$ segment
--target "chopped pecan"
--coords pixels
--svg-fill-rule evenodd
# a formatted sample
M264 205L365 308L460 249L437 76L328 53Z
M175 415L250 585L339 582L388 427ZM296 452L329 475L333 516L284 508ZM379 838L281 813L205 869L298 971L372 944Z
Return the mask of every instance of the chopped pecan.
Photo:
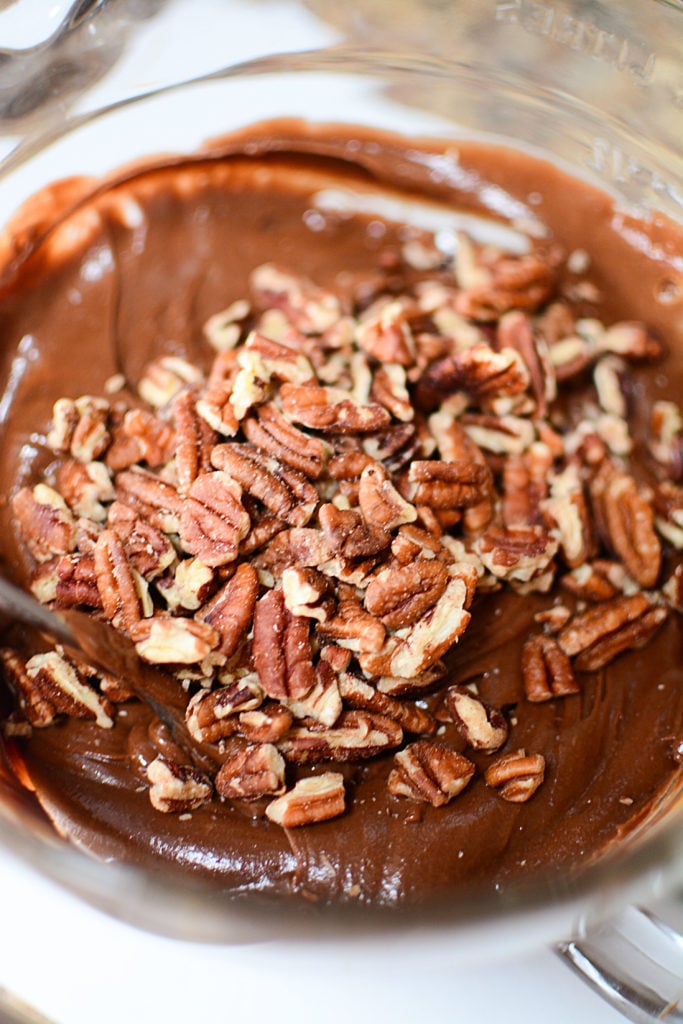
M75 400L76 421L70 437L69 450L72 456L79 461L88 462L95 460L106 451L111 439L110 433L108 429L109 403L106 399L89 396L83 396Z
M679 481L683 478L683 419L680 408L675 402L660 400L654 402L651 410L650 431L651 435L648 444L651 455L663 470L672 480Z
M290 322L305 334L319 334L332 327L341 316L341 311L338 299L335 294L318 287L306 278L292 274L271 263L266 263L253 270L250 277L250 286L259 304L283 310Z
M494 576L504 579L513 584L528 584L538 580L538 589L547 589L551 581L547 579L546 574L558 549L558 541L541 526L518 526L507 528L492 525L473 545L483 564Z
M270 803L266 809L266 815L270 820L284 828L297 827L327 820L341 815L345 809L345 794L343 774L334 772L327 772L322 774L299 780L292 789Z
M483 450L496 454L505 455L518 454L526 451L534 441L534 425L528 418L515 415L497 415L482 413L465 413L461 418L461 423L471 439Z
M427 669L410 677L403 677L383 675L373 680L373 683L380 692L395 696L414 696L423 691L427 691L433 687L435 683L444 677L446 673L446 667L443 661L438 660Z
M406 424L413 420L415 414L406 383L406 376L404 368L395 362L388 362L374 371L370 396L373 401L383 406L398 420Z
M662 587L662 592L665 598L671 606L677 611L683 613L683 563L676 566L671 575Z
M433 445L430 437L425 445L424 427L420 430L414 423L399 423L391 426L384 430L368 436L364 439L363 446L367 456L375 462L381 462L386 470L390 473L398 473L408 465L415 456L429 453L423 449Z
M266 548L255 558L255 565L260 568L265 566L276 576L281 576L286 569L297 567L318 567L329 559L332 553L323 532L310 527L295 527L278 532L267 544Z
M174 564L176 557L175 549L166 534L136 513L135 509L117 500L110 506L106 527L116 533L123 545L128 559L132 567L149 581L161 575Z
M526 313L517 310L503 314L497 326L497 338L500 349L513 348L520 354L529 372L530 389L536 401L538 417L545 417L549 404L556 398L557 392L556 376L550 359L547 342L542 335L534 330L531 320Z
M211 799L213 792L212 783L205 774L190 765L180 764L172 760L159 756L147 765L146 774L150 784L149 795L150 802L155 809L164 813L188 813L201 807Z
M46 437L46 445L54 451L66 453L70 451L71 441L79 416L75 403L72 399L63 397L58 399L54 404L51 424Z
M387 786L391 794L429 803L435 807L446 805L467 786L476 770L474 764L450 747L441 742L426 740L417 740L395 755L393 768L389 775Z
M537 525L542 521L541 506L548 493L548 479L553 462L553 458L548 446L536 441L525 453L510 453L504 461L502 473L503 494L502 499L502 516L506 527L532 525Z
M268 510L292 526L303 527L311 518L318 501L318 494L315 488L305 476L293 467L284 465L272 456L267 456L251 445L238 443L218 444L213 450L211 459L215 467L228 473L244 490L264 504Z
M273 403L267 403L256 408L254 415L246 418L241 425L248 440L258 448L295 468L311 479L317 479L321 473L325 457L325 447L320 439L307 435L288 422Z
M237 569L234 575L197 613L196 619L207 624L215 629L219 636L219 642L215 650L226 658L230 658L239 648L246 638L254 613L259 587L257 571L249 563L242 563Z
M203 332L206 338L215 350L219 353L233 348L239 340L241 332L240 323L248 317L250 312L250 305L245 299L238 299L225 309L211 316L203 325Z
M353 674L342 672L339 677L339 690L342 698L351 708L373 712L391 719L398 723L404 732L416 734L430 734L435 731L436 723L431 714L420 708L413 702L401 701L378 690Z
M231 401L234 382L239 370L236 351L228 350L219 353L214 359L206 386L199 392L196 403L196 412L216 433L223 436L232 437L237 433L240 424Z
M219 643L218 633L209 624L186 618L157 615L140 621L129 631L141 659L158 664L195 664L201 662Z
M183 505L183 501L176 488L169 482L144 469L134 467L116 474L115 485L118 499L138 513L141 517L166 534L174 534L179 532L179 520Z
M356 341L361 348L381 364L395 364L404 367L411 367L415 360L416 348L409 320L409 311L401 300L382 302L380 307L371 311L370 315L366 312L356 329Z
M634 321L619 321L598 334L597 341L597 352L605 352L620 356L632 361L655 361L661 358L664 354L665 349L660 339L655 336L642 322Z
M571 462L562 472L552 475L550 483L550 496L541 503L543 511L557 527L562 553L567 564L571 568L579 566L592 556L595 548L592 525L583 487L576 464Z
M263 701L264 694L255 674L251 673L215 690L200 690L191 698L186 711L186 721L189 733L198 743L215 743L233 733L237 727L235 716L241 712L258 708Z
M535 310L550 296L554 281L554 271L550 260L534 252L519 255L501 252L489 252L477 249L461 235L455 259L456 275L462 288L456 299L456 310L465 316L482 321L496 320L501 314L513 309Z
M365 608L373 615L380 619L388 629L398 629L412 625L426 613L438 600L445 590L448 580L448 572L445 564L437 559L420 558L408 565L384 568L373 577L365 592Z
M363 653L359 655L359 664L363 670L373 676L391 676L409 679L418 676L440 659L457 641L464 631L470 619L470 614L466 609L470 604L476 583L476 573L467 565L458 566L458 574L451 577L442 595L433 607L413 626L389 636L381 649L375 653Z
M523 748L500 757L488 767L484 775L486 784L497 791L500 796L508 802L519 803L526 802L537 790L543 782L545 774L545 758L540 754L527 754Z
M345 558L355 559L371 557L385 551L391 543L391 536L383 526L369 523L357 511L338 509L331 502L321 506L318 514L321 527L330 552ZM321 559L316 565L327 559Z
M478 504L487 496L491 483L491 474L487 466L473 461L457 461L445 462L434 460L417 460L412 462L407 470L399 479L399 487L404 497L415 505L425 505L434 510L443 509L462 509Z
M187 389L180 392L173 400L172 411L176 427L176 443L175 452L178 489L181 495L186 495L199 475L207 472L211 469L210 454L216 440L216 433L199 414L196 406L197 396L192 390Z
M102 728L111 728L113 724L113 707L109 700L98 693L72 663L57 650L32 656L26 664L26 675L30 683L46 702L54 706L58 712L77 718L92 719Z
M335 614L318 624L316 631L320 637L334 640L336 645L357 652L377 652L382 649L386 632L385 627L380 620L366 611L355 598L340 600Z
M335 603L331 591L330 579L312 567L289 567L282 571L282 586L286 607L294 615L299 615L314 619L320 622L325 622L334 612Z
M179 391L188 385L197 387L201 385L203 380L201 372L194 366L181 357L166 355L155 359L147 365L138 384L138 392L141 398L154 408L161 408L169 404Z
M257 709L240 713L238 721L238 730L247 740L257 743L275 743L285 735L292 725L293 717L289 709L279 703L270 701L263 704Z
M180 561L176 566L174 572L167 575L156 581L156 588L163 597L166 603L167 609L172 612L182 609L189 611L196 611L204 604L214 587L215 573L213 569L197 558L187 558Z
M0 650L0 661L4 680L9 684L15 695L22 713L32 726L41 728L51 725L59 713L58 709L52 699L44 694L41 689L28 674L26 663L16 650L4 648Z
M53 598L60 608L84 606L94 609L102 609L102 600L98 586L94 555L82 555L74 554L60 557L56 566L56 574L57 578Z
M343 711L332 728L327 728L316 723L294 726L277 745L286 760L298 764L311 764L327 761L345 762L373 757L401 744L403 735L400 725L385 716L365 711Z
M227 799L240 799L253 800L264 796L285 793L285 761L275 746L270 743L234 744L215 778L215 787L218 794Z
M506 742L509 730L507 720L499 710L486 703L466 687L456 685L448 688L446 692L446 702L453 721L460 734L471 748L489 753L495 752Z
M342 701L336 675L328 662L321 660L316 667L316 681L311 689L304 695L296 699L290 699L286 701L286 706L296 719L309 719L327 726L333 726L342 712Z
M31 488L21 487L12 498L12 509L22 537L34 558L39 562L48 561L54 554L66 554L74 550L77 536L76 522L61 495L52 488L42 482Z
M478 343L433 363L425 370L418 384L416 395L421 407L430 410L436 408L444 398L458 391L464 391L477 399L502 395L515 395L525 391L529 384L529 373L523 360L517 351L511 348L498 352L485 343Z
M315 386L297 386L289 384L283 384L280 390L283 412L290 421L324 433L351 434L364 434L384 429L390 422L390 413L382 406L376 403L360 404L353 400L348 393L338 388Z
M126 412L121 423L114 429L112 442L106 453L106 464L114 472L124 469L138 462L144 462L152 468L161 466L172 458L176 444L176 435L171 425L166 421L144 409L133 409Z
M99 534L94 553L94 564L97 586L105 615L115 627L130 632L144 615L140 595L140 590L124 547L117 533L107 528Z
M389 531L405 523L414 522L417 517L416 508L403 498L395 488L387 472L378 462L365 468L361 474L358 495L360 508L364 518L368 524Z
M192 483L180 514L179 531L180 541L184 550L194 555L213 568L222 566L234 561L238 555L240 543L249 532L250 518L241 501L242 489L227 472L218 471L200 474Z
M294 616L287 610L282 589L268 591L256 604L253 619L253 656L257 674L264 690L269 697L280 700L302 697L311 689L316 680L313 664L309 633L310 620L301 616Z
M575 616L558 635L558 642L565 654L573 658L575 668L580 671L594 671L604 666L624 651L630 649L637 649L645 645L667 617L668 611L665 606L653 604L645 594L639 592L629 596L621 596L593 607Z
M551 699L575 694L581 691L575 679L569 658L555 638L547 635L536 635L529 638L524 644L521 661L524 688L527 699L532 702L543 702Z
M114 500L115 495L109 473L105 464L97 461L85 463L69 459L58 467L56 477L57 489L68 505L77 516L83 516L98 522L103 522L108 515L102 502L110 502Z
M588 600L593 602L610 600L618 595L621 590L609 572L609 564L597 559L595 563L587 563L578 566L570 572L563 575L560 580L561 586L581 600ZM621 568L619 563L611 563L617 569Z
M683 549L683 487L668 481L661 481L655 489L654 504L656 516L656 526L660 534L675 548L679 550Z

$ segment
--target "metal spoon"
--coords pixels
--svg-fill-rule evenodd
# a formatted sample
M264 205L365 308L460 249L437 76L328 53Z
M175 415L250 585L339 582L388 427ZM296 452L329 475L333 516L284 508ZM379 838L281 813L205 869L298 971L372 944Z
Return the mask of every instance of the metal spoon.
M140 699L147 703L169 728L176 739L181 743L187 736L185 721L186 695L172 677L141 660L130 640L107 623L85 613L71 609L54 613L14 584L0 576L0 610L13 620L38 630L96 667L124 680Z

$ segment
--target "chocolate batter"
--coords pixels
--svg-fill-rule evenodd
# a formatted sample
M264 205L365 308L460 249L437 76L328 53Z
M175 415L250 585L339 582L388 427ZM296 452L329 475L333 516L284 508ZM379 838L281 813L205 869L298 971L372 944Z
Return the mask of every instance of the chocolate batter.
M608 196L529 155L465 142L446 150L352 128L319 129L284 120L212 143L201 155L137 167L105 183L74 181L29 204L6 238L0 278L0 377L2 381L0 494L37 479L49 460L42 442L56 397L101 393L105 379L121 372L132 387L151 358L162 353L180 354L206 368L211 359L201 328L209 316L245 294L250 270L270 259L343 294L377 269L378 253L399 248L402 226L366 216L317 211L314 196L338 188L492 216L504 205L518 218L542 225L545 243L590 253L592 279L601 295L587 310L603 320L640 319L662 334L671 352L663 366L637 371L638 386L648 399L680 397L683 384L682 296L671 286L681 279L682 231L661 217L642 224L615 210ZM680 616L672 614L651 644L581 678L581 695L539 705L524 700L519 666L522 642L534 628L533 613L551 606L554 596L501 593L475 598L472 622L454 654L449 682L477 680L482 698L515 714L513 745L544 754L547 780L527 804L506 803L478 777L450 805L438 809L387 795L386 782L393 756L342 769L353 782L351 805L342 818L286 831L263 818L263 803L213 802L185 817L152 810L139 771L157 752L148 735L156 726L146 706L128 703L111 731L71 718L15 742L38 798L59 831L97 856L182 869L214 879L231 891L279 894L298 891L324 899L396 904L479 886L500 889L540 872L565 874L590 861L643 821L681 775L675 754L683 737L683 677ZM25 581L28 566L4 505L0 525L4 570ZM482 770L490 762L486 754L467 753ZM464 747L451 724L442 738Z

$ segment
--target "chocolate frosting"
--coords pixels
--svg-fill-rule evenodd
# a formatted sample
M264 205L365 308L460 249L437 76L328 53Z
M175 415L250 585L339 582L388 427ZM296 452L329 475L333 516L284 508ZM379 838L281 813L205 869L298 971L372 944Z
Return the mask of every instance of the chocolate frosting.
M544 243L591 254L592 278L603 295L593 313L605 319L643 319L662 334L671 351L666 364L638 373L634 401L680 396L683 382L682 298L669 285L680 277L681 230L660 217L642 223L615 209L610 197L528 154L468 143L440 147L347 127L318 128L285 120L212 142L201 154L132 167L103 183L77 180L45 192L24 209L4 240L4 267L0 272L0 376L2 380L0 492L5 495L45 471L49 458L42 441L56 397L101 393L105 379L122 372L132 391L147 361L161 353L181 354L207 368L212 355L201 333L206 318L245 294L253 267L271 259L342 293L375 270L379 252L400 243L401 227L366 215L319 211L314 196L332 188L491 215L505 208L545 229ZM450 805L435 809L388 795L385 788L392 757L341 769L355 782L349 811L334 821L286 831L264 819L262 803L213 802L188 816L164 815L152 810L143 784L144 766L165 742L148 707L127 703L111 731L72 718L35 732L21 747L21 757L39 800L59 831L98 856L193 872L237 892L290 893L393 904L475 887L500 890L540 872L565 875L610 847L645 819L681 773L673 755L683 735L683 678L681 617L672 616L651 644L581 678L581 695L542 704L524 702L519 668L521 645L534 625L533 612L552 605L553 595L525 597L504 593L476 598L472 623L451 660L451 681L476 680L483 699L514 711L514 745L546 755L547 781L526 805L507 804L484 785L481 775ZM5 502L0 512L1 551L6 571L24 581L28 569ZM449 724L443 738L463 747ZM467 753L483 769L488 756ZM438 709L439 694L427 698Z

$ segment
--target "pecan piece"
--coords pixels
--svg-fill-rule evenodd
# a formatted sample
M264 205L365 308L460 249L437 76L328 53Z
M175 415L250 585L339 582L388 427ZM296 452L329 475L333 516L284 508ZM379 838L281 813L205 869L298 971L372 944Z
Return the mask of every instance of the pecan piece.
M192 391L188 389L180 392L173 400L172 411L176 427L176 443L175 454L179 493L184 496L189 492L193 483L199 475L211 470L210 454L216 440L216 434L203 417L199 415L196 404L198 396Z
M283 737L292 726L293 717L290 711L280 703L272 702L267 702L257 709L243 712L239 714L238 727L240 734L248 740L257 743L275 743Z
M532 702L543 702L551 699L575 694L581 691L575 679L569 658L555 638L547 635L535 635L527 640L523 646L521 663L524 688L527 699Z
M184 550L194 555L214 569L234 561L238 555L240 542L247 536L250 526L250 518L241 502L242 489L228 473L218 471L200 474L192 483L181 510L179 526L180 540Z
M334 772L327 772L322 774L299 780L292 789L270 803L266 809L266 815L270 820L284 828L298 827L340 816L345 811L345 794L343 774Z
M172 543L166 534L137 514L135 510L117 499L110 507L106 527L116 533L124 547L126 555L132 567L146 579L151 580L163 574L176 561L176 553Z
M259 589L258 576L254 567L247 563L242 563L237 569L234 576L203 606L196 616L197 621L206 623L215 629L219 636L217 651L226 658L232 657L244 641L251 625Z
M76 544L76 523L62 496L46 484L40 483L33 488L21 487L12 498L12 509L22 537L34 558L39 562L46 561L56 554L65 554L72 551Z
M108 470L105 464L97 461L85 463L69 459L58 467L56 478L58 491L76 515L87 517L101 524L106 518L107 514L103 502L111 502L115 496Z
M336 645L357 652L377 652L382 649L386 633L385 627L381 621L363 609L359 602L353 598L340 600L335 614L318 624L316 631L319 636L334 640Z
M552 476L550 487L550 497L541 502L541 508L557 526L562 552L567 565L571 568L581 565L594 553L594 547L592 525L577 466L571 462L562 472Z
M149 799L155 809L164 813L188 813L204 805L211 799L213 792L212 784L206 775L194 767L159 756L147 765L146 774L150 784Z
M4 648L0 650L0 662L2 666L4 679L9 684L15 695L22 713L32 726L41 728L49 726L53 723L59 712L52 700L45 696L41 690L29 676L24 659L14 649Z
M174 534L179 532L179 518L182 510L183 502L177 490L172 484L137 466L118 473L115 479L116 492L119 499L135 511L144 519L166 534Z
M416 460L411 463L407 471L400 477L399 487L404 497L415 505L425 505L434 510L445 509L462 509L477 505L487 497L491 482L491 473L486 465L475 462L463 461L443 462L435 460Z
M391 542L391 536L383 526L370 524L357 511L339 509L329 502L321 506L318 514L321 527L330 552L345 558L355 559L372 557L386 550Z
M495 752L506 742L509 730L507 720L499 710L486 703L466 687L456 685L448 688L446 692L446 702L453 721L460 734L471 748L489 753Z
M423 373L417 388L417 399L421 407L431 411L437 407L444 398L458 391L464 391L477 399L503 395L515 395L525 391L529 384L529 373L523 360L517 351L511 348L498 352L485 343L476 343L461 351L432 363Z
M231 750L215 778L215 788L219 795L227 799L240 799L253 800L264 796L285 793L285 761L275 746L270 743L247 743L237 745Z
M430 734L435 731L436 723L431 714L420 708L413 702L401 701L377 690L368 683L349 673L342 672L339 677L339 690L343 699L351 708L373 712L391 719L399 724L404 732L416 734Z
M189 701L186 711L186 723L190 734L198 743L215 743L233 733L238 726L234 718L239 712L252 710L259 707L265 695L255 675L251 673L227 685L212 691L200 690Z
M411 367L415 361L416 348L408 317L408 311L402 301L396 300L383 303L379 309L365 315L356 328L356 340L359 346L381 364L394 364L403 367Z
M75 401L76 421L70 439L69 449L73 457L79 461L89 462L98 458L108 448L111 438L107 425L109 410L109 402L105 399L88 396L82 396Z
M158 409L167 405L186 385L200 386L203 378L201 372L194 366L181 357L166 355L155 359L147 365L137 387L140 397L151 406Z
M342 700L336 676L330 665L322 659L316 667L316 681L309 692L297 699L290 699L286 701L286 706L296 719L308 719L326 726L333 726L342 712Z
M294 615L299 615L314 619L320 622L325 622L334 612L334 600L331 593L331 585L329 579L312 567L304 567L300 568L290 567L284 570L282 574L282 586L286 607Z
M547 342L541 334L534 331L531 320L527 314L520 311L511 311L502 316L497 326L497 338L500 349L513 348L520 354L529 372L530 388L536 400L538 417L546 417L548 406L557 396L557 384L554 369L550 359Z
M388 629L398 629L412 625L426 613L439 599L445 590L449 577L445 564L437 559L427 559L421 558L408 565L385 568L373 577L365 592L365 606L368 612L380 619Z
M195 664L201 662L219 643L218 633L209 624L181 617L157 615L140 621L130 630L131 638L134 642L138 653L144 660L158 664Z
M401 744L404 735L398 723L384 716L367 711L343 711L331 729L315 723L293 727L277 745L287 761L299 764L312 764L324 761L346 762L373 757Z
M271 263L266 263L253 270L250 276L250 286L256 298L261 305L282 310L293 325L306 334L316 334L324 332L333 326L341 316L339 301L335 294L320 288L307 278L295 275Z
M631 576L644 588L650 588L656 584L661 565L661 545L654 528L654 510L651 502L639 490L633 477L616 469L613 465L606 463L593 480L591 490L598 522L602 527L605 541L623 562Z
M391 419L390 414L384 407L376 403L364 405L353 400L348 393L336 388L311 385L303 386L283 384L280 392L284 414L293 422L324 433L353 434L371 433L383 429L389 425Z
M96 609L102 608L102 601L97 582L94 555L82 555L75 554L61 557L56 563L56 573L57 579L52 598L58 607L64 608L84 606ZM41 600L41 596L32 583L33 591Z
M387 788L391 794L429 803L435 807L444 806L460 793L469 783L475 771L475 765L466 758L444 743L427 740L417 740L395 755L394 760L395 766L389 774Z
M517 526L508 528L492 525L483 535L474 542L473 547L485 567L495 576L506 580L512 584L523 585L538 580L538 589L548 589L551 579L547 579L547 572L552 566L552 561L558 549L558 540L552 536L541 526Z
M26 664L26 675L31 684L48 704L52 704L57 711L72 717L94 720L102 728L111 728L113 724L113 708L109 700L97 692L77 669L74 664L57 651L50 651L43 654L34 655Z
M332 553L322 532L316 529L304 527L294 527L282 530L271 539L265 548L255 559L255 565L259 568L267 568L276 576L282 575L286 569L297 567L318 567L328 560Z
M365 468L361 474L358 495L359 505L364 518L368 524L389 531L403 524L416 521L417 513L415 507L403 498L393 485L387 472L378 462Z
M138 586L123 545L118 535L112 530L106 529L99 535L94 552L94 564L97 586L105 615L115 627L130 632L142 618L143 612Z
M317 479L322 471L325 455L325 448L321 440L306 434L289 423L273 403L267 403L255 409L255 416L247 417L242 424L243 431L249 441L258 448L295 468L311 479Z
M317 490L302 473L290 466L285 466L272 456L266 456L251 445L238 443L218 444L213 450L211 458L215 467L226 472L248 493L263 503L267 509L292 526L303 527L310 520L318 501Z
M661 481L655 489L654 505L656 514L656 525L659 532L677 551L683 549L683 487L675 484L670 481Z
M639 592L630 596L621 596L593 607L575 616L558 635L558 642L564 653L574 658L574 667L580 671L594 671L604 666L625 650L638 649L646 644L667 617L668 609L661 605L654 605L645 594Z
M309 633L309 619L299 616L294 616L287 610L282 589L268 591L256 604L253 619L253 655L256 671L265 693L270 697L278 700L302 697L312 688L316 680L313 664Z
M540 754L527 754L523 748L502 756L486 769L484 779L487 785L497 791L500 796L508 802L519 803L525 802L533 795L543 782L545 773L545 758Z
M389 362L379 367L374 373L370 396L373 400L386 408L398 420L405 424L413 420L415 414L406 383L406 376L404 368L395 362ZM403 435L410 438L411 432Z

